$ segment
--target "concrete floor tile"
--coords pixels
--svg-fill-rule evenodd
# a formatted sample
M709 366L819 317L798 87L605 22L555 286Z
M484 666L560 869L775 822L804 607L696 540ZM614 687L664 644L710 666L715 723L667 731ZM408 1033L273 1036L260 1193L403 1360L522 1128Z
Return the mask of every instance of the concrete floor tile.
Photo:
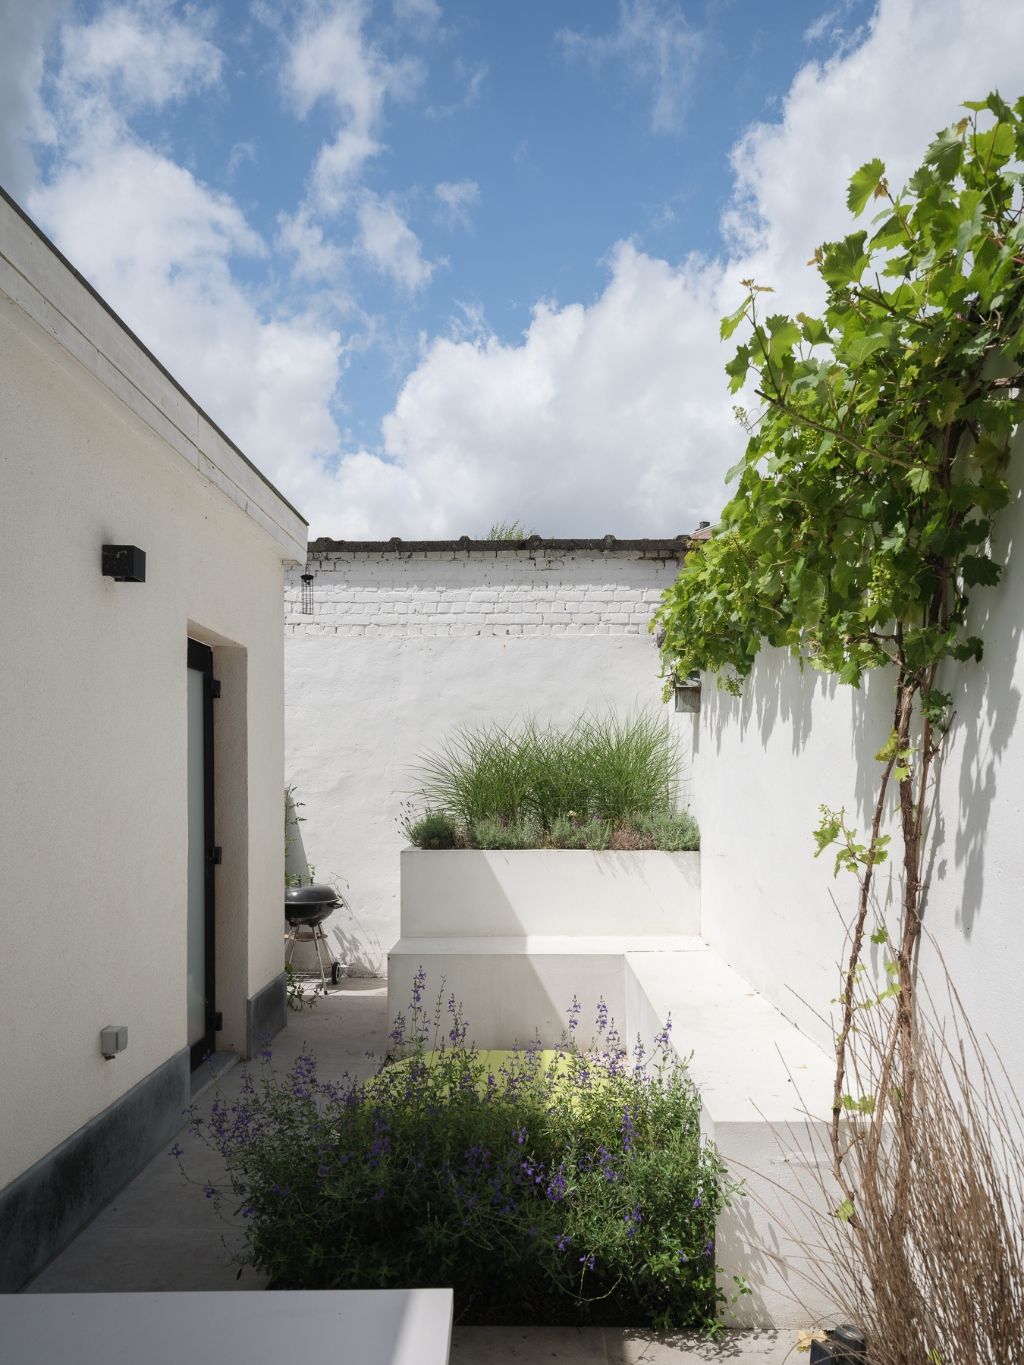
M657 1336L641 1330L609 1329L605 1333L608 1365L724 1365L738 1365L742 1362L757 1362L761 1365L779 1365L788 1358L795 1362L802 1357L790 1356L795 1344L795 1333L755 1332L727 1332L713 1342L699 1335Z
M223 1232L180 1229L119 1229L116 1236L108 1234L89 1236L90 1228L32 1282L25 1292L34 1293L83 1292L158 1292L192 1290L214 1291L253 1290L266 1288L266 1278L246 1269L239 1279L238 1268L230 1259L239 1242Z
M495 1327L455 1327L452 1334L451 1365L505 1365L509 1361L520 1365L606 1365L604 1334L601 1328Z

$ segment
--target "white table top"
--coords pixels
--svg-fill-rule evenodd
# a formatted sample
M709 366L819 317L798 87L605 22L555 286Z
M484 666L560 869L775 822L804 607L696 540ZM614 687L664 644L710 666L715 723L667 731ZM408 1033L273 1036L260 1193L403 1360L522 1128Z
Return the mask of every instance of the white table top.
M204 1365L278 1365L299 1358L356 1365L448 1365L452 1314L452 1291L448 1289L409 1290L291 1291L0 1295L0 1364L8 1365Z

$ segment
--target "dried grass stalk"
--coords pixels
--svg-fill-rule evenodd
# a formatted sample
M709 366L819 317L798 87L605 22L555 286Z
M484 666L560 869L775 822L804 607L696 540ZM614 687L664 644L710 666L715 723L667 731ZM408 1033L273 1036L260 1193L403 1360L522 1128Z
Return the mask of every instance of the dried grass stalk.
M809 1250L807 1278L868 1336L870 1365L1024 1365L1024 1112L993 1047L978 1038L948 977L942 1014L919 990L915 1026L913 1123L901 1123L900 1094L891 1094L883 1110L870 1110L884 1072L886 1047L891 1037L890 1006L858 1009L848 1046L851 1105L861 1103L866 1113L852 1112L844 1124L844 1185L855 1192L853 1206L836 1214L830 1166L831 1146L820 1142L818 1234ZM907 1167L898 1158L898 1143L906 1143ZM905 1193L900 1187L905 1171L910 1170Z

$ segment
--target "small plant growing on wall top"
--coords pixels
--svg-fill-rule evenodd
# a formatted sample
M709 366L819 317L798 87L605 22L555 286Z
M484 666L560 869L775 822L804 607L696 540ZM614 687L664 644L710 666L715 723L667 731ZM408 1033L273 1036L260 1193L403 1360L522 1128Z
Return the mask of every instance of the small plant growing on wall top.
M1006 478L1011 436L1022 415L1024 331L1024 232L1019 169L1024 153L1024 99L1011 106L994 93L936 138L904 189L893 190L880 159L868 162L851 177L847 203L855 217L874 205L872 226L820 247L810 260L827 288L821 317L771 311L769 287L747 280L744 300L722 323L721 335L743 337L727 369L733 392L752 391L752 406L737 411L750 436L744 456L730 474L738 483L711 541L690 555L655 618L667 674L683 678L694 668L714 672L723 687L736 694L764 644L787 647L798 659L855 687L871 669L893 677L892 728L878 739L876 800L869 830L852 830L843 809L823 808L816 844L859 879L859 893L841 994L831 1137L834 1172L845 1194L837 1213L857 1230L857 1191L847 1178L842 1117L852 1111L868 1116L872 1143L893 1124L897 1167L890 1227L897 1249L905 1221L915 1118L914 969L922 922L922 871L927 812L935 766L950 719L951 696L938 686L950 664L980 659L983 641L968 629L967 610L975 589L997 584L1002 570L988 548L996 517L1011 497ZM875 1095L851 1094L846 1062L876 867L889 857L889 835L882 831L893 803L901 846L903 915L889 949L889 981L872 1004L889 1009L888 1031Z

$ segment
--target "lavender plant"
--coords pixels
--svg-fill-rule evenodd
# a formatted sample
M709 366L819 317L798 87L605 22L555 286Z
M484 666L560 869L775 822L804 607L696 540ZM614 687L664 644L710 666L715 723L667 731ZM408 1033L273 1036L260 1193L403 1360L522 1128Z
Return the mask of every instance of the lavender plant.
M648 1057L640 1043L627 1051L602 1001L593 1042L578 1042L580 1006L574 999L560 1044L545 1051L538 1042L507 1053L481 1053L468 1040L468 1026L456 1001L439 995L432 1011L424 1003L425 977L420 970L409 1011L394 1021L388 1054L368 1081L323 1079L311 1054L301 1055L285 1075L247 1073L237 1102L217 1098L207 1119L194 1115L194 1129L225 1159L229 1186L210 1197L231 1202L247 1224L243 1261L264 1272L281 1289L454 1286L457 1320L467 1323L616 1324L667 1330L717 1327L722 1296L716 1285L714 1220L734 1192L718 1155L699 1135L700 1095L669 1047L669 1021Z

